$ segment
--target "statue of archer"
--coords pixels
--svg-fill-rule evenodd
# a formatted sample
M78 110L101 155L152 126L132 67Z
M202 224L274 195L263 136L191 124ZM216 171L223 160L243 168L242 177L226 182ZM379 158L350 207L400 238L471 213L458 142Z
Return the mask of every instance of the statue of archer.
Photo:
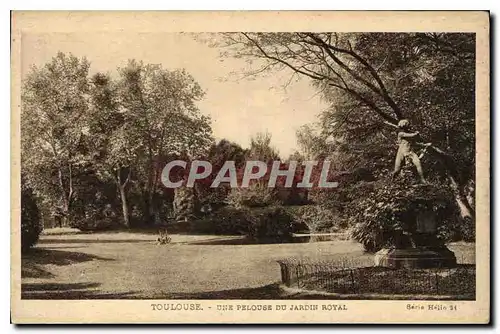
M420 135L418 131L412 132L410 128L410 124L408 120L404 119L398 122L398 126L399 130L398 135L398 145L399 145L395 161L394 171L392 175L393 180L400 171L401 171L402 165L405 159L409 159L413 164L416 168L421 183L425 184L426 182L420 160L423 154L419 157L414 151L415 146L418 145L425 146L426 150L432 143L421 143L420 140L421 140Z

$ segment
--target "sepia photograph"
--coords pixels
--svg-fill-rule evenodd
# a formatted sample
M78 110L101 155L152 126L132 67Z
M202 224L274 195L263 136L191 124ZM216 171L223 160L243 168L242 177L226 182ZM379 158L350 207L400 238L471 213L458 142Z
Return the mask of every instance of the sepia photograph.
M12 12L13 104L13 181L12 223L13 305L20 323L93 321L133 320L97 313L79 314L83 307L123 307L128 315L137 304L137 321L209 323L240 322L363 322L364 311L373 322L409 322L458 321L469 314L469 322L489 322L489 18L486 12L393 13L408 18L408 26L390 28L382 13L300 13L307 25L287 26L294 13L274 13L277 24L264 29L256 21L273 21L273 12L221 14L221 24L203 25L214 20L216 13L142 13L151 24L142 29L136 15L95 12ZM358 29L363 17L380 15L380 29ZM150 29L156 21L179 17L164 29ZM380 308L397 308L392 319L379 315ZM328 14L339 15L330 28ZM85 301L72 313L70 304ZM196 30L189 24L201 17ZM351 17L350 26L338 23ZM119 28L98 23L115 22ZM56 22L67 25L55 30Z

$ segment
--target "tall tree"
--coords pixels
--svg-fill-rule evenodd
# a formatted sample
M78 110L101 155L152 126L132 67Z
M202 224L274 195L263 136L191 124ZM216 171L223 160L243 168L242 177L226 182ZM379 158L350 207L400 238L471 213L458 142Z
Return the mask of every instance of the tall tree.
M272 137L270 133L266 132L260 132L251 138L250 147L247 158L249 160L257 160L267 162L271 162L275 160L280 160L279 153L271 144Z
M296 132L297 142L302 154L309 160L314 160L320 158L324 158L331 155L332 151L335 146L331 137L329 134L321 130L321 123L318 130L318 124L305 124L299 128Z
M22 113L21 117L22 149L22 167L26 174L26 182L53 212L58 211L66 217L71 217L73 209L72 205L77 194L76 176L88 162L85 152L84 143L87 129L85 125L88 108L89 86L87 77L90 64L85 58L80 59L72 55L58 54L51 61L41 68L33 67L23 83L22 92Z
M90 95L91 93L90 106L89 131L92 135L87 144L91 149L89 153L91 155L93 166L96 169L98 177L102 180L107 181L111 180L117 185L122 208L123 220L125 227L130 227L130 213L127 192L131 180L133 167L137 160L137 142L134 142L134 125L125 123L125 119L122 109L120 111L118 91L117 86L109 75L101 73L96 73L90 80L91 84Z
M125 120L126 126L122 128L123 136L134 149L137 155L138 162L135 169L143 197L145 218L147 222L152 222L154 214L154 197L159 185L163 158L168 155L176 154L181 155L186 154L192 158L203 155L212 142L211 129L208 117L201 114L196 104L203 96L204 92L192 76L183 70L177 70L171 71L164 69L159 65L145 65L132 59L126 67L119 70L120 76L118 87L120 104Z

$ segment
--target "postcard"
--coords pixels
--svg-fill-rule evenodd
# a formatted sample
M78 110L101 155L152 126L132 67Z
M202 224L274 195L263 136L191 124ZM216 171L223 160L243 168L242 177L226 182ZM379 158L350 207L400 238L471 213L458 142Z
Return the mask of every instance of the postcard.
M490 88L489 13L476 11L282 11L143 11L13 11L11 17L12 96L11 313L14 324L148 323L165 324L361 324L487 324L490 320Z

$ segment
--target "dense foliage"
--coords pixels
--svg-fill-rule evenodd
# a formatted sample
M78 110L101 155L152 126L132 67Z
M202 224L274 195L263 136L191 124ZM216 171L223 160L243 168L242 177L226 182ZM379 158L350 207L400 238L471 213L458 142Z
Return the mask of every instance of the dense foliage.
M158 65L146 64L131 60L125 68L119 68L117 78L99 72L90 76L90 64L86 59L60 53L43 67L33 67L23 82L21 128L22 134L22 169L26 176L26 181L36 195L47 220L57 214L61 226L74 226L84 229L107 228L118 225L129 227L133 224L152 224L159 212L166 211L162 204L172 201L171 195L160 190L160 176L163 165L166 161L180 157L194 158L206 153L212 143L210 120L199 112L196 103L203 97L204 92L192 76L183 70L167 70ZM46 222L50 227L59 223Z
M210 215L199 221L193 221L191 227L191 232L212 233L226 235L244 235L257 241L262 242L285 242L291 240L293 229L293 216L280 206L269 206L258 208L235 208L231 206L226 206L214 212Z
M236 188L232 189L227 198L227 203L237 208L248 207L263 207L279 203L279 199L277 198L275 189L267 187L267 183L262 182L260 183L255 183L251 185L247 188Z
M304 224L307 228L307 231L311 233L324 233L329 232L334 233L343 232L347 227L347 220L342 217L337 210L331 208L321 204L309 204L311 205L306 205L286 207L287 211L293 216L295 222Z
M408 233L412 228L404 225L408 216L416 212L424 197L429 206L443 206L434 210L441 218L440 236L447 239L473 239L474 214L475 126L475 34L459 33L228 33L214 37L215 45L224 45L222 56L252 59L256 67L248 75L256 75L268 71L289 71L293 76L309 79L330 107L322 112L316 124L306 125L296 132L302 155L308 159L329 158L333 163L334 169L349 176L341 181L341 187L335 191L312 191L309 197L333 214L337 213L353 227L353 237L373 250L390 243L395 230L403 229ZM404 167L404 176L393 181L388 177L392 172L397 145L396 140L397 122L403 119L409 119L413 130L419 130L423 142L433 143L421 158L430 187L415 189L416 178L411 167Z
M21 190L21 242L22 250L25 251L29 249L37 243L41 232L42 232L42 225L40 212L37 205L36 200L31 190L23 183Z
M420 212L431 211L436 214L437 228L442 234L446 232L450 235L441 235L441 237L450 238L457 232L455 224L458 220L457 213L453 206L453 200L449 190L431 185L412 185L409 179L405 182L391 183L380 181L373 184L372 190L363 197L355 201L351 207L352 212L348 214L351 225L351 237L364 245L367 251L376 251L384 247L394 245L397 241L393 238L400 237L401 232L411 238L415 230L415 218Z

